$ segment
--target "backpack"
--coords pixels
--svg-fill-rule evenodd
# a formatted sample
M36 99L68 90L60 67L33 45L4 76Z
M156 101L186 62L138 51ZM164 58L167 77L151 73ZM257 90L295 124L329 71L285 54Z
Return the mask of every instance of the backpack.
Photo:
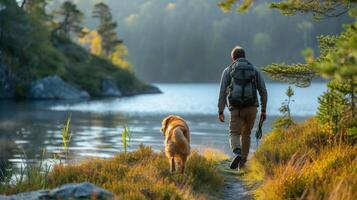
M257 101L257 76L256 71L251 63L247 61L238 61L232 64L231 70L230 74L231 78L228 90L228 97L229 105L235 108L242 108L251 106L255 106Z

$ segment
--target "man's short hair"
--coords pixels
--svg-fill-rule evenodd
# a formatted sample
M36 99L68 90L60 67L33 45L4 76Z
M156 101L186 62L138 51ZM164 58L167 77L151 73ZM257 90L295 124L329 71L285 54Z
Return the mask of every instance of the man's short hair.
M239 46L235 46L237 47L234 47L231 53L231 56L233 60L236 60L240 58L245 58L245 52L243 48Z

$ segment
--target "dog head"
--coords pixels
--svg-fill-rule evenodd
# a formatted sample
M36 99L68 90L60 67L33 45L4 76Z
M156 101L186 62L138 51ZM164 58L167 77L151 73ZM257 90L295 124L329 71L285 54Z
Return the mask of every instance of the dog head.
M164 137L165 135L165 134L171 120L177 117L173 115L171 115L167 116L167 117L163 119L162 124L162 126L160 130L162 133Z

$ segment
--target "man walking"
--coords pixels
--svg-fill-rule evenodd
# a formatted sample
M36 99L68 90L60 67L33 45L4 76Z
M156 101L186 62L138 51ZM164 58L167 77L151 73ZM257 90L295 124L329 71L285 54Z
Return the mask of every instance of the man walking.
M230 113L229 136L230 145L235 156L232 161L230 167L231 169L242 168L244 167L248 156L250 145L250 135L256 118L257 108L259 105L257 95L257 91L259 91L261 107L261 116L264 120L266 116L267 93L264 81L261 74L245 57L245 50L241 47L237 46L231 51L231 56L233 63L224 70L222 76L219 95L218 106L219 119L221 122L225 122L224 110L226 106L229 108Z

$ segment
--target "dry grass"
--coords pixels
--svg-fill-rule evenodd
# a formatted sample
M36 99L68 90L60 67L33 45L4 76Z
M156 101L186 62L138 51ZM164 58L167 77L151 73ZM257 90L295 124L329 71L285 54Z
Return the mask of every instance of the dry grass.
M302 124L294 126L286 130L282 129L276 129L271 133L265 137L262 144L249 162L249 167L245 178L250 186L254 188L254 194L257 199L325 199L338 200L342 199L351 200L357 196L357 146L343 142L333 143L328 143L328 134L321 131L321 127L313 118Z
M218 192L223 184L223 178L218 174L217 163L223 154L215 155L213 150L207 150L207 157L200 155L196 152L192 152L187 163L185 176L177 173L171 174L170 172L168 159L161 153L156 153L149 147L141 146L137 151L120 154L111 159L91 159L80 163L67 165L61 164L55 165L48 175L42 177L46 183L46 188L53 188L68 183L74 183L88 181L106 189L115 194L117 199L206 199L208 195ZM1 193L9 194L44 188L43 186L31 184L30 188L24 187L1 187ZM28 180L23 183L34 183L33 180Z

